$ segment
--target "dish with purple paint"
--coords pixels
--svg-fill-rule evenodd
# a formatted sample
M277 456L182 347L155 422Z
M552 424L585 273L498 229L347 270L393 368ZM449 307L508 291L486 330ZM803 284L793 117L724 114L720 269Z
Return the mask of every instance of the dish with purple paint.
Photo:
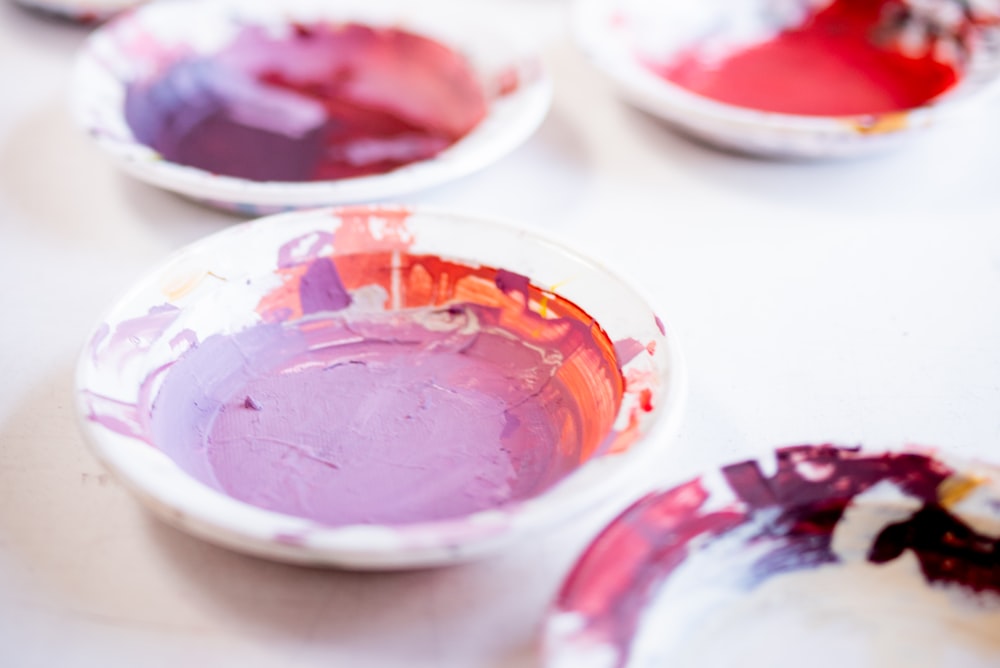
M658 665L716 667L860 666L965 667L985 668L1000 663L1000 469L986 464L954 462L926 451L872 452L826 445L780 448L773 459L740 462L640 500L609 525L586 551L564 584L546 623L547 666L580 668Z
M301 0L292 3L228 0L150 4L101 28L91 37L79 57L74 80L74 116L128 173L151 183L218 206L250 213L382 199L440 184L487 166L527 139L544 119L551 97L551 84L539 58L517 38L448 3L427 3Z
M524 230L460 215L395 207L357 207L281 215L236 227L184 249L119 302L93 335L78 364L78 400L84 431L99 458L149 506L175 525L223 545L278 559L364 568L395 568L457 562L497 548L509 540L566 520L641 472L663 448L680 410L684 378L676 345L642 297L597 264Z

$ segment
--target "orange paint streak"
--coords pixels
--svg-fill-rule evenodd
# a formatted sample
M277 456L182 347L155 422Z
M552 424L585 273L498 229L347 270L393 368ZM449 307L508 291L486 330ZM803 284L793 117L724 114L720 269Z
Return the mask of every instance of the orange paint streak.
M617 434L608 449L608 454L619 454L627 451L638 439L640 435L638 412L633 410L629 417L629 424L625 429Z
M302 264L276 270L282 280L282 285L263 297L259 303L256 309L265 322L276 322L286 320L296 320L302 317L302 311L299 296L299 286L302 276L308 268L308 264Z
M465 265L436 256L412 255L406 251L414 240L405 227L408 211L362 208L337 211L342 224L335 232L332 257L344 287L351 293L365 286L379 285L388 295L384 308L398 302L404 308L439 307L455 303L469 303L496 310L500 326L523 339L529 345L562 352L563 360L548 391L581 408L576 418L573 411L566 411L559 426L561 449L581 463L591 457L610 434L627 385L619 372L612 342L605 333L583 309L553 293L529 285L527 304L522 292L504 292L496 286L497 268ZM302 316L299 292L301 280L312 260L278 270L283 284L260 300L257 310L266 321L295 320ZM628 430L616 436L611 451L622 452L638 437L638 424L634 416ZM396 287L402 294L392 294Z

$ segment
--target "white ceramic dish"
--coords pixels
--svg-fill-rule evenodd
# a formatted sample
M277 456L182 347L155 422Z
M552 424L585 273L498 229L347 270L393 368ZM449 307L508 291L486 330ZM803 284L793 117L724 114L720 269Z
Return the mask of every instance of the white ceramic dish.
M89 40L78 59L73 86L73 109L76 120L120 166L137 178L216 206L253 214L307 207L380 200L442 184L485 167L520 145L537 129L547 112L551 97L551 82L538 56L516 36L476 20L475 15L447 3L368 2L360 0L333 3L313 0L276 3L265 0L214 0L206 2L182 1L147 5L100 28ZM298 25L358 23L374 27L393 27L434 39L467 58L488 99L487 115L466 136L433 158L413 163L382 174L324 181L256 181L219 175L162 160L156 151L137 141L125 118L124 103L127 86L150 69L161 67L181 53L210 57L231 42L246 26L258 26L279 34L290 34Z
M451 213L383 207L356 207L283 214L240 225L181 250L121 299L106 316L80 357L77 376L77 396L83 431L97 456L140 500L168 522L212 542L273 559L365 569L398 568L455 563L495 550L512 540L560 524L629 482L663 452L680 414L685 384L684 371L675 342L641 296L598 264L527 230ZM609 341L630 340L622 372L626 379L619 409L609 409L610 428L597 451L555 485L518 502L448 520L388 525L332 526L247 504L196 480L165 453L152 428L152 407L170 367L207 337L243 331L273 317L294 321L293 309L263 311L263 303L287 295L297 271L318 261L351 262L343 259L377 251L443 257L474 267L498 267L530 277L533 286L542 286L529 307L545 319L558 299L569 300L603 327ZM394 311L400 283L394 278L383 307ZM362 286L353 295L371 294L372 286Z
M929 668L996 666L1000 658L1000 471L993 466L952 461L927 451L869 452L823 445L780 449L775 456L730 465L669 490L649 495L613 521L588 549L569 576L546 623L546 666L564 668L643 666L785 668L800 666L905 666Z
M81 23L90 23L104 21L121 12L141 4L144 0L16 0L17 3L27 8Z
M852 156L894 146L934 126L957 119L972 104L980 103L986 95L996 92L1000 78L1000 40L996 26L983 30L973 45L971 63L958 86L927 105L900 112L854 116L809 116L766 112L725 104L693 93L659 76L641 61L669 62L672 55L708 36L729 35L738 43L751 43L770 37L784 26L793 26L810 6L827 3L810 0L745 0L690 3L654 0L577 0L574 9L574 33L578 45L598 68L614 82L628 102L695 137L730 150L769 157L788 158L819 158ZM955 5L951 0L937 0L937 5ZM947 40L948 28L941 28Z

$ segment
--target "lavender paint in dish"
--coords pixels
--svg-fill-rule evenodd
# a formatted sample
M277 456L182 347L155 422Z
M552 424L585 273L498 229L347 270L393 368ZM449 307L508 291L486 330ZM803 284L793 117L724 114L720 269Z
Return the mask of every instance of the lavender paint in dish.
M217 543L279 559L365 568L391 568L453 563L490 551L517 536L561 521L617 488L667 441L646 441L653 426L674 424L682 375L674 348L646 303L598 265L523 230L452 214L384 206L319 210L279 216L231 229L184 250L135 289L96 330L80 362L79 397L84 430L102 460L170 522ZM560 284L568 275L572 285L556 292L539 286Z

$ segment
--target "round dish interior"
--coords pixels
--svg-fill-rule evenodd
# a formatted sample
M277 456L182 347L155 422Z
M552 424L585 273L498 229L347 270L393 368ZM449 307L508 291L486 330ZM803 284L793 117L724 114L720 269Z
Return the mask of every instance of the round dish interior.
M740 462L639 502L613 523L590 548L565 585L548 626L551 665L740 665L748 659L775 667L800 665L806 655L816 665L988 666L1000 659L1000 579L997 575L1000 524L997 469L987 466L955 465L923 452L871 453L828 446L805 446L779 450L775 461ZM588 654L602 659L573 663Z
M134 176L212 204L254 212L378 199L444 182L489 164L527 138L544 118L551 97L550 82L531 48L503 31L485 27L472 16L433 2L417 10L406 2L368 3L357 0L331 5L320 0L301 0L279 7L270 2L225 0L202 2L183 1L147 5L114 21L92 34L78 60L74 81L74 112L78 122Z
M455 217L416 214L406 209L360 208L264 220L194 246L123 302L96 333L81 363L81 399L87 428L114 469L138 453L168 459L175 473L227 500L289 518L314 528L421 525L516 509L545 494L589 461L627 454L668 404L666 342L653 313L621 284L573 256L505 229ZM579 284L581 296L598 289L597 310L528 278L526 267ZM452 234L510 256L501 264L476 254L453 255L445 250L465 246ZM602 326L601 308L626 317L608 331Z
M821 157L854 154L898 142L912 130L923 129L954 113L998 84L1000 72L1000 13L989 7L968 7L949 0L917 3L906 0L792 0L740 0L736 2L662 3L651 0L579 0L576 16L576 34L581 45L619 85L633 103L702 139L741 151L779 157Z

